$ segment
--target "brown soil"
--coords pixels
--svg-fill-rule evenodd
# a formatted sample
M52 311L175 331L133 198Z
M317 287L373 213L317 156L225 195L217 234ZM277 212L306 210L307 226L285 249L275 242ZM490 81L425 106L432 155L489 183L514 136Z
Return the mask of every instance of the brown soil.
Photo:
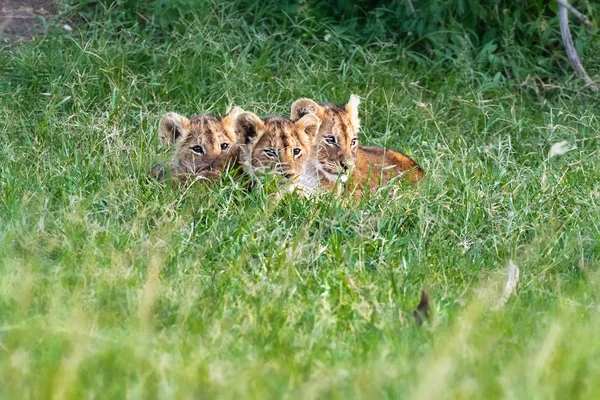
M43 32L43 19L48 18L55 14L56 10L51 0L0 0L0 38L4 41L30 41L36 34Z

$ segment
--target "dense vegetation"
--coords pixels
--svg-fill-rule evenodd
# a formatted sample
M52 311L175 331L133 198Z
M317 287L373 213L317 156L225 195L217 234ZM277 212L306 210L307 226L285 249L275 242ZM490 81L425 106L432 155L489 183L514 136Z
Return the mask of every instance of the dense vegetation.
M180 0L155 8L160 2L105 1L63 5L61 18L88 22L69 32L50 26L48 33L27 44L0 47L1 136L0 145L0 398L117 398L313 398L317 397L412 398L597 398L600 369L599 314L600 208L599 101L560 67L562 58L546 49L543 68L525 54L527 45L506 46L496 51L513 51L518 73L500 73L479 63L482 43L463 51L435 52L452 42L412 48L400 34L363 35L380 29L372 19L381 8L366 5L349 13L323 10L324 18L316 18L311 1L294 13L282 14L273 2L197 2L192 14ZM343 103L352 91L363 97L361 142L403 150L421 164L428 176L421 187L390 187L355 206L329 195L313 200L289 197L275 204L267 191L246 194L232 180L208 189L195 184L177 190L147 179L151 165L170 156L158 143L157 122L165 111L222 113L233 103L260 114L287 114L292 100L307 96ZM433 306L431 322L420 328L410 318L423 286L429 289ZM521 271L516 293L498 307L510 259ZM600 54L589 32L584 56L596 80ZM566 140L571 151L550 158L552 145ZM468 28L462 38L480 37L477 28Z
M159 0L144 2L133 0L88 0L78 3L76 9L87 20L105 19L107 13L120 24L127 26L157 27L169 31L185 32L189 24L218 4L219 12L235 15L248 24L268 30L286 29L298 23L318 35L336 34L367 47L380 45L384 41L388 46L389 55L421 66L428 64L448 66L458 59L472 63L465 67L496 78L523 81L533 74L539 79L552 80L569 68L561 39L557 15L558 7L556 0L519 1L509 0L495 0L483 2L476 0L283 0L215 2L208 0ZM598 53L597 28L587 29L572 16L575 45L580 54L593 54ZM600 12L600 5L593 2L575 1L575 5L594 21ZM590 68L598 69L595 65L590 64Z

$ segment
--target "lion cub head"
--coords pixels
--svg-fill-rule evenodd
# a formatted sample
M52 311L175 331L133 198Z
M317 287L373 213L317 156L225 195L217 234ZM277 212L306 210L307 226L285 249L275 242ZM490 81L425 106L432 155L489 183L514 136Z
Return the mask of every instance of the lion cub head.
M236 136L234 130L235 118L244 111L240 107L235 107L225 116L221 118L207 115L200 115L194 116L189 119L173 112L169 112L162 117L159 126L159 136L164 145L169 146L175 145L173 159L170 166L172 175L180 180L185 182L188 178L213 179L218 178L223 171L229 166L235 166L239 150L236 145ZM153 170L153 174L160 175L160 170L158 173Z
M236 118L235 127L238 143L241 147L241 158L245 172L252 176L263 175L267 173L273 173L282 175L288 184L294 184L304 171L305 162L311 151L320 125L320 119L314 115L307 115L294 122L289 119L281 117L272 117L260 118L251 112L244 112Z
M310 99L299 99L292 104L291 111L291 120L297 120L307 115L314 114L322 121L317 137L316 152L313 156L319 175L330 181L336 181L339 176L347 178L349 172L354 166L357 157L358 141L358 134L360 123L358 112L360 100L357 95L351 95L349 101L342 105L328 104L318 104Z

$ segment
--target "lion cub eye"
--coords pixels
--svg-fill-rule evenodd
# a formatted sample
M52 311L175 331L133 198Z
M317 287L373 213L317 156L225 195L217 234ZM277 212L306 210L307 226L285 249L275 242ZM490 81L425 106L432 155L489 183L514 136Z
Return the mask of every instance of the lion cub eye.
M326 138L325 136L325 140L328 144L332 145L335 145L336 143L336 138L333 136L327 136Z
M272 158L277 158L277 154L275 150L271 148L266 148L268 149L264 149L264 153L265 153L267 157Z
M229 143L222 143L220 146L221 150L223 151L227 150L230 146Z
M202 146L198 145L194 145L196 146L191 147L192 152L193 152L199 155L203 155L204 154L204 150Z
M351 141L351 146L353 147L357 145L357 139L355 138L354 137Z
M301 151L301 149L299 148L294 148L293 151L293 155L296 156L300 155Z

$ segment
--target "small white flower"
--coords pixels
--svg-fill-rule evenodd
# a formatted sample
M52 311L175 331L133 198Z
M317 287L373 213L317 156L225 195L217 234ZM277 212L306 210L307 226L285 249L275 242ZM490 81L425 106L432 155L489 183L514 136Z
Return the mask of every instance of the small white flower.
M519 278L519 268L514 264L512 260L510 260L507 269L507 274L508 276L502 294L498 299L497 303L495 304L493 308L498 309L504 306L508 300L511 295L515 292L516 288Z
M541 190L544 191L546 190L547 186L547 178L546 169L546 165L544 162L544 167L542 176L541 181Z
M329 33L327 33L324 37L324 39L327 43L330 40L332 35Z
M569 142L565 140L554 144L552 145L548 154L548 159L550 159L556 156L559 156L564 154L572 150L576 149L576 146L569 146Z
M463 248L465 251L470 249L471 245L472 247L473 242L465 238L460 243L459 241L458 246Z
M63 24L63 29L65 29L65 30L70 32L70 31L74 30L73 29L70 25L66 24L64 26Z

